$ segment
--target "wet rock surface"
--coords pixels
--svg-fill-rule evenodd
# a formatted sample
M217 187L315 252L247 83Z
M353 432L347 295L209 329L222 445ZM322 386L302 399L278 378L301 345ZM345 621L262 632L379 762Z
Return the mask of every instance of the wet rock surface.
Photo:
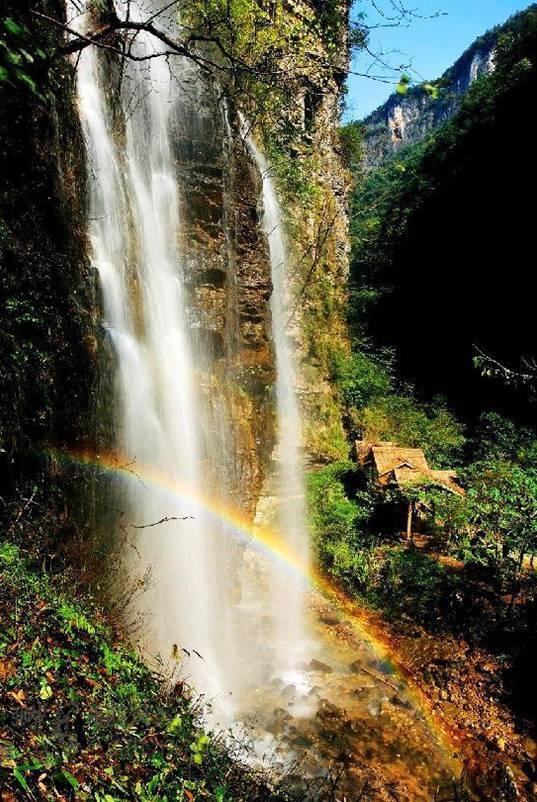
M318 671L322 673L333 673L333 668L329 665L320 660L312 659L309 665L310 670L314 671Z
M204 415L210 423L205 433L204 454L207 471L215 473L214 484L235 498L248 514L253 514L263 484L268 459L274 444L272 411L267 401L269 389L274 379L274 357L271 345L269 300L271 292L270 265L267 245L260 224L259 198L261 181L240 134L236 115L231 105L225 107L213 86L196 73L188 83L189 91L184 93L175 116L174 149L179 185L182 189L180 240L178 244L187 276L189 322L202 376ZM226 449L235 456L228 464L225 477L216 474L224 448L220 440L223 429L229 431L234 447Z
M306 799L320 798L337 775L337 792L344 798L382 802L389 799L401 802L429 802L438 789L449 791L453 778L461 775L462 765L454 756L452 750L429 724L422 710L390 663L380 658L339 619L336 627L330 627L317 615L312 623L314 638L305 647L303 657L281 677L270 678L265 689L252 689L259 710L259 697L266 697L265 713L251 714L250 723L253 736L266 745L267 733L274 739L264 753L269 763L283 766L287 785ZM346 637L340 638L343 629Z
M510 704L510 699L505 682L507 667L503 658L469 646L466 642L448 636L434 637L418 627L409 635L404 624L381 622L390 650L397 654L401 665L405 666L412 682L423 694L432 714L449 737L463 764L468 785L475 799L497 802L508 799L537 800L537 785L534 770L537 760L537 744L532 734L532 723L517 717ZM396 695L395 704L407 703L402 696Z

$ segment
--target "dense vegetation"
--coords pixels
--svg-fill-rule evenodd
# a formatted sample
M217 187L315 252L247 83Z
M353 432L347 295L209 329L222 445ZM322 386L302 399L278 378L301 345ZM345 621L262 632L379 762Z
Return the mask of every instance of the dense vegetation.
M367 176L358 175L352 203L352 256L349 316L353 351L332 354L332 375L344 404L348 437L422 448L432 468L456 468L466 492L464 496L442 493L429 484L387 494L435 507L435 522L424 545L401 544L400 531L383 526L377 512L388 499L352 462L331 464L311 473L309 487L313 534L320 562L352 595L360 597L399 621L412 620L433 633L454 635L511 657L522 690L527 649L534 645L537 583L533 556L537 549L537 436L529 424L535 411L528 387L510 387L481 374L473 364L473 344L512 364L536 352L526 254L532 251L531 205L526 194L534 185L536 160L519 139L527 124L528 100L537 90L537 8L516 16L499 41L494 74L474 82L455 119Z
M485 414L468 449L473 456L471 463L460 470L466 489L466 496L446 495L428 484L408 490L408 496L426 503L434 500L440 523L433 533L433 554L450 554L469 575L473 574L477 582L487 579L499 594L507 594L507 604L499 603L499 610L509 614L525 580L521 573L522 560L537 553L537 438L528 430L516 430L512 423L493 414ZM467 579L435 562L429 554L397 550L397 533L382 531L372 525L375 506L384 501L384 494L364 485L358 468L352 463L335 463L313 473L310 478L314 530L321 561L351 592L373 600L393 613L409 613L418 621L439 629L456 624L471 637L473 625L481 638L489 625L495 628L497 621L476 616L475 621L468 619L467 592L463 598L457 595L457 588L468 587ZM457 606L460 621L450 617L457 612ZM446 603L446 592L453 597Z
M73 575L50 578L32 558L7 541L0 542L0 616L3 624L0 634L0 788L6 801L24 798L94 800L98 802L205 799L220 802L285 799L284 795L271 790L264 780L234 761L219 739L208 735L198 726L202 711L183 683L170 675L165 683L127 649L120 647L96 604L82 592L73 592ZM247 745L237 743L237 753Z
M20 518L42 519L33 536L53 543L47 552L59 554L84 517L89 524L89 497L83 501L85 486L77 470L66 476L50 457L47 448L91 442L93 395L95 376L95 329L91 309L97 306L94 279L86 253L84 218L84 166L80 158L82 141L75 109L71 67L63 60L51 64L48 59L58 42L58 32L37 24L28 14L30 6L51 13L59 13L61 2L45 0L41 3L5 2L0 17L0 211L0 475L0 525L14 533ZM47 534L47 523L54 523ZM76 507L82 514L77 520Z
M478 415L483 408L497 408L509 414L532 414L523 396L492 381L484 381L472 364L474 345L514 366L534 353L531 294L528 282L527 255L532 249L532 205L529 201L535 181L535 160L521 138L529 123L528 98L534 96L537 85L537 9L533 7L514 18L497 44L495 73L473 83L457 116L423 142L402 152L359 184L354 196L351 220L353 243L351 318L354 337L373 336L378 343L397 347L398 363L403 377L414 381L429 394L444 393L463 415Z

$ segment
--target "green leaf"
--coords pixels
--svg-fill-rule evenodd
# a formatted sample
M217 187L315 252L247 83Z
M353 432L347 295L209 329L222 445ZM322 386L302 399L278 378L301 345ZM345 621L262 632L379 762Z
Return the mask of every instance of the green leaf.
M46 683L41 686L40 690L39 695L42 700L47 700L53 696L53 692L51 687L47 684Z
M28 784L21 769L17 766L13 768L13 774L21 786L25 791L30 792L30 789Z
M25 72L22 70L18 69L15 71L15 75L18 80L26 85L34 94L38 94L37 86L34 80Z
M62 767L61 773L65 780L70 784L72 788L76 790L80 785L77 779L66 769Z
M182 725L182 719L180 715L176 715L169 724L167 728L167 732L173 735L177 733L180 729Z
M18 23L14 20L9 17L5 19L4 18L3 23L4 27L8 30L8 32L15 36L20 36L24 34L25 28Z
M22 56L18 53L14 51L9 50L7 54L7 58L9 62L15 65L20 65L22 62Z
M161 781L161 777L160 773L156 773L146 785L146 790L153 794L158 787Z
M1 560L9 564L11 564L15 562L19 556L19 552L18 548L14 545L6 542L0 545L0 560Z
M396 86L396 92L401 95L406 94L409 88L411 79L407 74L403 74L400 79L398 84Z
M163 755L157 752L152 757L150 762L153 767L158 768L162 768L166 766L166 761Z
M430 83L425 83L423 86L426 91L433 100L434 100L438 99L440 90L439 90L438 86L435 85Z
M0 65L0 81L9 81L9 79L10 75L8 70L4 67Z

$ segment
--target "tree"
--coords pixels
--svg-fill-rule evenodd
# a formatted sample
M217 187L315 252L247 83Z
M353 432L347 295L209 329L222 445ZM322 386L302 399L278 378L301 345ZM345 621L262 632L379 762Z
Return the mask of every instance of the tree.
M516 576L520 574L526 555L534 555L537 551L537 470L533 468L525 468L515 463L498 460L476 463L467 471L468 489L468 520L475 533L479 535L479 544L496 567L505 567Z
M234 84L249 83L253 77L257 83L285 92L291 100L296 83L331 71L341 87L348 71L347 54L361 49L371 61L364 71L352 73L367 79L400 85L405 78L399 78L402 69L411 70L411 65L392 64L381 48L371 48L369 41L371 30L407 25L414 19L423 18L416 9L407 7L403 0L367 0L366 8L361 4L357 10L349 0L306 0L298 13L282 0L168 0L156 11L148 11L142 19L133 10L133 0L121 0L122 14L114 0L68 0L68 17L56 14L38 2L28 0L29 12L22 12L13 24L25 26L23 17L28 13L41 23L68 34L68 41L54 48L48 56L51 64L60 57L76 54L91 46L115 53L125 59L140 61L161 57L183 56L225 84L231 79ZM141 53L137 40L141 31L149 33L156 43L152 53ZM92 24L81 29L80 18L87 10ZM0 67L0 83L8 78L6 71ZM437 11L428 16L437 18L442 13ZM316 46L320 40L324 44L322 49ZM292 63L286 56L293 54Z
M293 13L282 0L259 4L253 0L170 0L157 11L149 12L141 19L133 12L131 0L123 2L124 12L120 14L113 0L94 0L86 5L87 13L81 18L81 2L71 0L69 7L73 13L62 19L38 9L30 9L30 14L39 21L64 31L69 37L50 56L51 60L79 53L90 45L133 61L145 61L160 57L170 60L178 56L188 59L223 85L232 82L243 84L253 79L262 85L290 93L307 73L333 71L345 74L346 66L345 48L340 48L346 39L347 14L345 2L335 3L339 11L332 21L329 40L325 37L325 50L321 52L313 46L323 35L321 20L313 11L307 18ZM140 32L149 33L154 45L150 49L140 47ZM284 58L292 52L292 64Z

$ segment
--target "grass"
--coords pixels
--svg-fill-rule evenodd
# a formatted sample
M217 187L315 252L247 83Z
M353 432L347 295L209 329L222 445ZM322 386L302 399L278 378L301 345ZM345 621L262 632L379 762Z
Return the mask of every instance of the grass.
M66 587L66 579L44 575L14 544L0 541L0 785L3 800L93 800L97 802L119 802L125 800L160 802L207 800L226 802L284 800L286 795L271 789L268 779L233 760L219 737L208 734L200 726L198 707L182 682L166 682L149 670L131 650L117 643L100 610L92 600Z

